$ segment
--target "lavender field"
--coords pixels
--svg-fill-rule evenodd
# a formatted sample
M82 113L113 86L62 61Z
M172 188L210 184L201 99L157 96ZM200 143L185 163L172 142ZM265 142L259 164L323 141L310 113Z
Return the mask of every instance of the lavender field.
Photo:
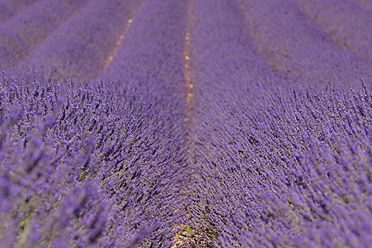
M372 1L365 0L101 0L0 0L0 153L0 248L135 247L300 247L350 247L355 248L372 247Z

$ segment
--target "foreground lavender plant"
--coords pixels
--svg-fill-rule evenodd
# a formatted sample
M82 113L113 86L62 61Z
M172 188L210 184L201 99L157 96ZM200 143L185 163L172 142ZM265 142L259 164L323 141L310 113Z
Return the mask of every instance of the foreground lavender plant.
M182 140L182 131L176 126L166 108L157 104L144 101L118 84L79 83L70 82L41 86L36 82L32 84L23 84L4 76L0 90L1 108L0 185L1 209L0 242L8 247L17 246L49 245L61 247L81 246L124 247L142 242L146 238L146 242L155 244L159 247L164 246L172 240L173 223L182 213L182 208L174 205L178 192L182 189L181 172L185 162ZM161 230L154 233L161 226Z

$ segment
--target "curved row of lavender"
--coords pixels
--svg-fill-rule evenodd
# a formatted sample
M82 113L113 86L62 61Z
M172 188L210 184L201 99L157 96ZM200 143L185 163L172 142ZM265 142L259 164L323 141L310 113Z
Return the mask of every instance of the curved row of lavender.
M190 150L192 156L190 162L195 171L194 178L194 203L192 207L193 216L191 226L210 244L219 247L225 243L219 238L226 236L225 229L217 220L219 211L230 212L232 206L226 206L219 201L221 196L228 202L235 200L232 195L228 195L229 189L239 182L229 180L225 175L224 167L230 155L227 150L224 158L219 156L231 141L241 142L242 137L230 135L229 130L235 126L237 120L244 120L240 111L263 97L272 86L272 82L283 82L283 79L271 71L264 59L255 51L253 42L249 34L248 27L241 21L245 19L237 3L226 0L220 1L207 0L209 1L195 1L190 20L192 24L190 50L191 67L194 96L192 104ZM232 167L234 162L229 161Z
M338 44L350 50L359 56L372 60L372 48L370 44L372 43L372 14L349 0L316 0L312 1L300 0L294 0L302 10L312 18L318 25L322 27L333 40Z
M99 78L101 78L105 81L123 81L127 84L135 86L142 93L154 96L168 104L177 105L184 105L186 94L186 88L184 80L184 60L183 62L184 39L186 27L186 14L187 0L180 3L173 3L168 0L162 1L147 1L137 14L134 21L125 36L125 38L119 47L117 53L112 61Z
M333 39L342 32L337 28L333 34L325 29L330 23L316 23L292 0L261 1L233 0L174 1L170 0L104 1L91 0L74 15L58 27L20 63L7 70L0 83L0 245L8 247L177 247L227 247L367 247L371 243L372 197L372 128L371 61L352 53L362 48L344 49ZM191 103L187 103L189 92L186 84L190 71L193 90ZM350 84L361 91L347 90ZM93 77L100 80L79 82ZM9 72L18 78L8 78ZM367 78L361 85L360 77Z
M371 242L372 198L372 117L372 96L368 89L372 85L360 84L360 92L343 90L348 84L320 89L313 88L310 83L288 84L275 74L254 49L254 38L249 35L249 30L242 21L244 10L237 3L226 0L216 1L195 1L193 12L190 55L193 62L194 98L194 110L191 147L196 175L195 197L192 207L194 228L200 228L199 233L215 247L369 247ZM348 70L342 75L358 77L358 73ZM282 20L272 11L278 23ZM328 74L324 74L318 80L324 80ZM341 73L336 66L332 72ZM337 61L340 65L346 61Z
M337 45L331 38L291 1L287 0L270 1L270 0L257 1L251 0L239 0L246 14L247 24L250 28L251 35L255 42L257 49L265 58L273 69L286 76L290 80L302 84L325 85L330 82L340 85L346 85L350 84L355 87L359 87L360 78L372 79L372 62L357 56L345 49Z
M186 87L184 79L184 40L186 25L188 1L182 1L164 0L160 1L146 0L137 14L129 29L125 34L125 38L119 47L115 57L100 77L104 81L111 81L118 82L136 90L137 94L143 96L150 101L162 106L162 110L157 113L170 121L168 133L173 133L176 138L177 144L167 143L165 149L172 147L182 147L181 151L171 154L170 159L166 161L167 165L166 169L169 176L173 174L172 170L180 170L180 175L173 175L174 200L170 201L163 201L164 208L174 213L173 218L169 218L165 224L167 228L161 231L166 235L169 245L175 241L174 237L186 220L187 211L185 206L189 206L191 202L190 198L191 174L188 158L189 145L187 141L186 116ZM166 246L167 243L153 243L157 247ZM159 133L159 138L165 134ZM159 212L159 217L163 214Z
M369 247L371 242L372 196L371 179L372 147L372 125L371 121L372 107L371 94L366 87L359 93L335 90L328 92L306 89L280 90L278 95L264 99L251 107L231 109L232 114L230 124L215 126L215 132L206 139L201 134L198 141L206 143L209 149L200 151L201 171L200 193L193 208L197 220L202 220L207 229L204 234L218 247Z
M132 247L147 238L156 247L168 247L172 239L175 222L183 217L182 209L177 206L182 185L183 169L186 165L182 128L174 124L180 116L175 113L167 113L164 106L144 99L119 84L102 84L91 82L81 83L67 82L42 86L38 83L22 84L11 78L1 80L0 96L1 100L0 183L0 219L0 242L2 247L31 247L43 245L55 247Z
M173 241L174 236L185 217L184 208L187 204L186 192L189 185L187 169L187 152L184 106L183 55L185 22L186 2L162 1L145 1L136 16L134 28L140 36L128 31L128 37L125 41L128 47L141 44L141 38L147 34L150 38L143 42L141 49L121 49L104 75L113 79L98 83L93 81L84 83L62 81L43 83L24 84L13 79L4 79L2 83L3 135L2 152L4 156L1 171L3 209L1 213L5 220L0 240L3 244L21 246L27 245L50 244L54 247L69 247L74 244L83 247L91 246L108 247L131 247L143 241L142 245L152 245L156 247L169 247ZM143 70L129 71L115 71L115 65L125 62L131 56L133 64ZM156 75L152 69L162 63L162 69ZM126 80L114 80L126 74ZM24 154L18 161L17 154ZM141 80L148 85L139 85ZM12 164L21 165L15 169ZM155 90L146 92L146 88ZM165 78L168 73L173 76ZM8 149L10 143L15 143ZM19 73L25 72L20 68ZM154 81L143 80L150 78Z
M25 9L31 5L38 1L39 0L21 0L17 1L11 0L4 0L0 2L0 23L20 13Z
M25 59L16 65L6 70L11 74L31 81L35 74L40 81L57 80L72 77L81 80L95 79L102 71L109 57L113 52L117 42L122 34L126 29L128 21L135 13L140 6L142 1L129 0L127 1L111 0L103 2L98 0L91 0L88 4L64 23L57 29L47 37L43 43L29 54Z
M20 14L12 18L5 22L0 24L0 68L8 68L16 64L27 56L31 51L39 46L44 41L46 37L67 20L88 2L88 0L69 1L57 0L41 0L26 9Z

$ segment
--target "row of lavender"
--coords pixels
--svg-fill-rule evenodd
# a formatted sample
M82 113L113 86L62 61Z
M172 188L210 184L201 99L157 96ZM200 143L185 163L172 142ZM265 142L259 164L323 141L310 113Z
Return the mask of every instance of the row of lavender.
M24 76L33 74L33 70L36 70L38 77L44 81L50 78L57 80L68 77L73 77L79 80L86 80L95 79L104 69L108 59L112 54L117 43L120 39L120 36L126 31L129 21L134 16L143 1L122 1L114 0L102 2L95 0L88 3L82 10L67 21L64 25L59 28L23 61L9 71L22 72Z
M177 206L179 191L183 190L180 180L186 161L184 149L182 128L174 124L180 115L158 104L140 98L137 92L131 92L119 84L101 85L90 82L83 84L68 82L64 84L41 86L37 83L21 85L13 79L2 79L1 84L1 159L0 192L1 210L0 241L3 247L31 247L39 245L51 245L55 247L70 247L74 244L83 247L94 245L101 247L131 247L130 242L138 243L155 228L161 226L161 230L149 238L160 246L166 240L170 241L174 221L182 208Z
M370 45L372 42L372 32L368 32L372 29L372 16L370 12L349 0L324 0L309 1L301 0L293 0L300 8L303 11L318 25L322 27L329 36L339 45L350 50L356 54L367 59L372 59L372 49Z
M240 5L227 0L226 1L195 1L192 20L191 48L194 88L194 112L192 128L192 164L196 173L195 199L192 207L194 228L199 228L199 233L215 247L367 247L371 244L372 221L372 108L371 81L356 84L356 79L368 72L369 62L340 48L323 34L317 27L310 23L297 7L289 1L240 1ZM297 84L290 84L271 71L272 67L280 72L290 69L285 75ZM358 88L358 92L347 89L349 83ZM250 24L249 28L241 21L245 17ZM326 84L331 77L337 86ZM273 66L275 61L282 68ZM261 54L255 52L256 46Z
M39 46L49 34L53 32L59 25L68 19L88 2L87 0L75 1L52 1L42 0L35 3L18 15L15 16L0 24L0 68L4 69L15 65L29 54L31 50Z
M294 88L290 91L279 87L280 93L261 100L259 104L246 105L235 109L219 101L215 103L222 116L228 120L214 125L215 131L206 138L203 130L199 132L196 147L200 180L193 210L199 221L204 219L205 235L218 247L369 247L371 242L372 198L372 174L371 170L372 156L372 97L365 84L361 92L332 90L328 92ZM206 125L210 124L209 114L203 119ZM234 114L224 116L227 108Z
M89 1L85 0L71 1L48 0L37 2L18 15L0 24L0 68L23 79L31 80L35 72L40 81L56 80L73 77L79 80L85 80L97 78L103 71L108 60L113 54L118 42L127 29L128 23L141 5L143 1L118 1L112 0L103 2L95 0Z
M189 149L187 124L185 111L187 107L186 100L187 93L184 78L184 39L187 21L187 11L188 1L161 0L163 1L145 1L125 35L125 39L118 47L116 55L100 77L105 81L120 82L134 89L140 94L169 110L166 115L175 127L177 131L183 133L184 137L176 137L182 148L182 153L174 154L182 163L167 164L180 172L179 176L173 178L173 183L164 187L171 188L174 195L173 200L163 201L164 208L173 210L174 217L167 222L167 228L161 231L168 236L161 242L152 242L148 239L141 245L156 247L169 247L175 243L177 234L187 221L187 206L191 205L190 192L192 171L189 165ZM170 143L165 143L164 148L174 145ZM165 134L159 133L159 137Z
M92 81L83 83L64 81L45 83L26 83L4 76L1 82L1 164L0 186L1 208L0 243L7 247L37 246L68 247L75 245L79 247L131 247L143 241L142 245L157 247L170 247L179 224L185 221L184 205L189 205L185 196L189 181L186 136L184 119L185 97L183 75L183 46L187 2L163 1L159 2L147 1L136 15L136 22L118 53L104 74L107 79L102 83ZM127 76L124 80L119 80L123 73ZM70 24L66 28L76 28ZM154 72L155 66L161 69Z
M126 84L135 86L140 91L149 95L157 96L158 100L176 106L181 110L185 107L186 89L184 81L184 59L183 55L185 30L186 28L187 0L182 3L173 3L169 0L162 1L146 1L140 10L136 15L135 19L130 28L125 34L125 38L118 48L114 58L99 78L101 78L105 81L122 81Z
M330 82L344 86L350 84L354 86L359 86L360 77L364 77L367 79L372 79L372 63L368 54L369 44L372 38L368 38L372 24L366 23L370 18L368 14L362 12L360 16L362 25L356 24L349 19L340 23L344 27L348 26L355 29L354 33L360 32L360 35L354 35L351 41L346 39L349 33L345 30L343 35L340 29L331 29L334 22L327 20L327 24L322 23L325 31L318 25L297 5L293 1L287 0L274 1L266 0L257 2L253 0L239 0L246 17L246 23L249 27L250 33L258 51L262 54L272 68L279 72L293 82L301 84L324 85ZM347 49L337 44L332 38L337 40L342 38L346 40L348 46L351 50ZM369 60L354 54L350 50L361 52L364 48L364 54ZM321 8L327 9L327 2L320 3ZM317 2L313 2L310 7L302 7L309 10ZM356 13L352 12L349 17L355 17ZM321 19L315 21L320 24ZM344 41L338 41L342 45ZM331 34L326 34L328 30ZM335 14L339 13L335 10Z

